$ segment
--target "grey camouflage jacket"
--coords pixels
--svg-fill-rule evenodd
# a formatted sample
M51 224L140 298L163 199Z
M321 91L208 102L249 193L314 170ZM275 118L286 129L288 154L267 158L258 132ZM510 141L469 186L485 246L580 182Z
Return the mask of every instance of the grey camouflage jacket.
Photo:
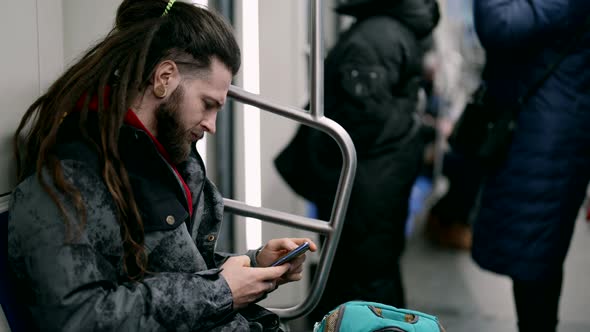
M185 193L176 175L158 152L150 138L141 130L125 125L121 130L120 149L144 222L149 275L141 282L125 282L122 266L123 251L114 203L101 177L96 154L82 142L72 140L59 144L58 151L66 178L80 190L87 210L87 223L82 229L81 236L69 242L65 241L65 225L56 206L33 175L20 183L13 193L10 209L8 240L9 264L18 284L19 298L30 312L36 325L45 331L278 331L278 320L276 315L256 305L238 312L234 312L230 288L220 273L219 267L227 256L214 253L223 211L222 198L213 184L206 178L203 163L195 150L187 161L177 168L192 192L193 218L189 217ZM75 216L73 206L66 200L62 200L71 216ZM70 218L76 227L76 219Z

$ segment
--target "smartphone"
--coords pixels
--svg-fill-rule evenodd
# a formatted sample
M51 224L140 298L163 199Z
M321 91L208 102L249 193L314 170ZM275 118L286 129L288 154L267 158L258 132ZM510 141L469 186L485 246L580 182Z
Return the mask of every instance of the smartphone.
M270 265L272 267L281 265L290 261L296 258L304 253L309 250L310 246L308 242L306 242L301 245L295 249L291 251L284 256L280 258Z

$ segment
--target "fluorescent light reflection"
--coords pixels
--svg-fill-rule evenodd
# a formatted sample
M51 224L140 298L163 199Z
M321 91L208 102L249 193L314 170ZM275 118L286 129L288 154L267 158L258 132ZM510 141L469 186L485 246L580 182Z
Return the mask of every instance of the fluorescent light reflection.
M194 5L208 6L208 0L192 0L191 3L196 4Z
M196 147L197 150L199 154L203 160L204 164L207 165L207 133L202 139L197 142ZM191 0L191 3L196 5L208 7L208 0Z
M249 105L244 105L244 131L245 188L245 203L254 206L261 206L261 175L260 152L260 109ZM260 89L259 64L259 33L258 0L250 0L242 6L242 39L243 43L242 47L243 61L243 86L246 91L258 94ZM246 218L246 245L248 249L254 249L260 247L262 243L261 221L257 219Z
M203 160L205 167L207 164L207 148L206 150L207 142L207 135L206 133L204 137L198 141L197 140L196 147L197 151Z

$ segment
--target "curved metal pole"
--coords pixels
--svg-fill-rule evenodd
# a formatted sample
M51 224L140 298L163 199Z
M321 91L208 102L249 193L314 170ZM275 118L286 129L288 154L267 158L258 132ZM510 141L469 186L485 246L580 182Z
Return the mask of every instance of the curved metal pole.
M353 142L347 132L337 123L323 116L315 118L304 110L278 104L265 100L258 95L247 92L232 85L228 95L234 99L281 116L286 117L325 132L336 141L341 150L343 159L343 168L341 173L331 216L329 223L322 221L264 208L250 206L244 203L228 199L224 199L226 211L271 222L282 225L321 233L327 236L320 258L319 268L312 283L310 293L303 303L290 308L268 308L284 319L293 319L301 316L311 311L318 303L326 283L344 221L356 170L356 154Z
M337 123L323 116L324 103L323 86L323 61L321 9L321 0L312 0L312 18L313 22L312 45L312 59L311 66L312 72L310 113L300 109L278 104L265 100L258 95L250 93L235 86L231 86L228 95L236 100L296 121L322 131L332 137L337 143L342 152L343 165L329 222L307 218L287 213L249 205L234 200L224 199L226 211L245 216L255 218L282 225L320 233L326 235L326 240L322 249L318 269L314 277L308 297L301 303L289 308L269 308L285 320L297 318L310 312L318 303L326 284L342 229L355 176L357 160L354 145L348 133Z

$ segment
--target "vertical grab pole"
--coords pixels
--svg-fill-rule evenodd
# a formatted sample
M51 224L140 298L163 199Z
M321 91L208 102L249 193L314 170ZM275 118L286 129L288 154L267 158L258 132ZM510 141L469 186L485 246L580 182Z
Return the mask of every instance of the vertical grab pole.
M312 37L311 54L312 58L311 65L311 92L310 107L312 118L317 119L323 117L324 103L324 90L323 86L324 82L323 78L324 74L323 55L323 36L322 13L322 4L320 0L313 0L311 8L312 26L312 30L311 39Z

